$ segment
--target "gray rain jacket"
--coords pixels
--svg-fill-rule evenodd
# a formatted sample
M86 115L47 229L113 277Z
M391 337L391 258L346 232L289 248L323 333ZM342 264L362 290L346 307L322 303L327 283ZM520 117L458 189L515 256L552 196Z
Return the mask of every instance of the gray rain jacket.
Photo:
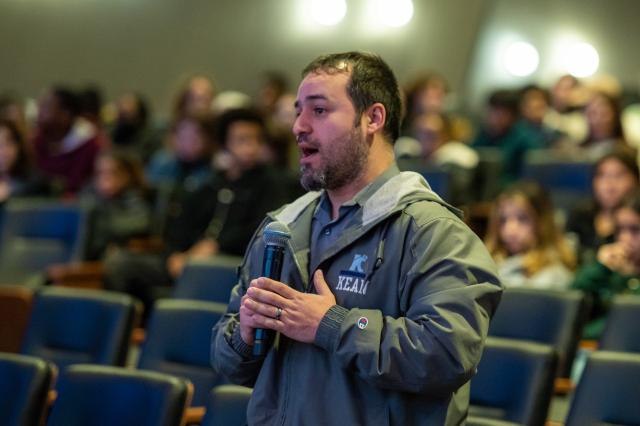
M456 425L464 423L468 407L470 380L480 359L490 319L498 304L502 290L495 265L480 239L456 216L455 211L432 192L424 179L416 173L404 172L391 177L368 199L332 249L322 254L320 265L309 265L309 244L312 219L320 193L309 193L269 216L265 222L278 220L288 225L292 234L292 252L286 253L281 281L300 291L314 291L309 268L321 268L338 302L328 311L318 329L314 344L305 344L280 336L265 358L252 360L251 349L240 338L238 313L240 300L252 278L260 277L264 247L261 228L253 238L240 271L239 284L233 289L227 313L214 328L212 342L212 365L232 382L255 388L247 411L249 425Z

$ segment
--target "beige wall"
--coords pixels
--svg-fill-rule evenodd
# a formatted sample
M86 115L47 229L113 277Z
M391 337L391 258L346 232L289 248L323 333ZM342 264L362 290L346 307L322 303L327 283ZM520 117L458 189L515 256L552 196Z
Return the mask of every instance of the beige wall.
M25 96L36 96L47 85L54 82L81 84L96 82L103 87L108 99L125 90L135 89L149 96L157 112L165 113L178 80L189 73L205 71L214 75L220 88L240 90L254 95L261 70L282 69L290 75L293 84L297 84L300 69L317 54L348 49L365 49L380 53L392 66L403 81L424 68L435 68L446 74L455 88L461 88L487 0L414 0L415 14L410 26L385 32L362 21L366 0L347 0L350 9L344 21L334 28L320 28L305 20L301 0L0 0L0 92L11 90Z

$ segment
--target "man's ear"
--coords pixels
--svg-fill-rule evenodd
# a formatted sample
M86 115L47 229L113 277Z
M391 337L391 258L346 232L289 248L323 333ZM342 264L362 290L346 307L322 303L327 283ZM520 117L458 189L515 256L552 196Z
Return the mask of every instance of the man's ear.
M384 128L386 121L386 109L382 103L374 103L365 111L364 116L364 125L367 133L372 135L378 132L382 132Z

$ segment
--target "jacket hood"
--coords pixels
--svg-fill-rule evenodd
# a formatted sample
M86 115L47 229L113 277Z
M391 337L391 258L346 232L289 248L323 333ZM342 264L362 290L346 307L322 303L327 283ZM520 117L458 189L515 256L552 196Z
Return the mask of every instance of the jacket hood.
M365 203L362 210L362 227L373 223L395 211L401 210L417 201L430 201L435 202L445 207L458 217L462 218L462 212L444 201L440 196L433 191L423 176L415 172L401 172L391 178L380 187ZM274 215L275 219L288 225L295 221L307 206L319 198L322 192L314 191L306 194L285 207Z

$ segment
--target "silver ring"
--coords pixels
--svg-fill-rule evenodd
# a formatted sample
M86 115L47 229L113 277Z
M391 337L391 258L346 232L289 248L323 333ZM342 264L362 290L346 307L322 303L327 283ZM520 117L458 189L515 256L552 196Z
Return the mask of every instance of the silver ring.
M282 312L282 309L279 307L276 308L276 313L275 318L276 320L280 320Z

